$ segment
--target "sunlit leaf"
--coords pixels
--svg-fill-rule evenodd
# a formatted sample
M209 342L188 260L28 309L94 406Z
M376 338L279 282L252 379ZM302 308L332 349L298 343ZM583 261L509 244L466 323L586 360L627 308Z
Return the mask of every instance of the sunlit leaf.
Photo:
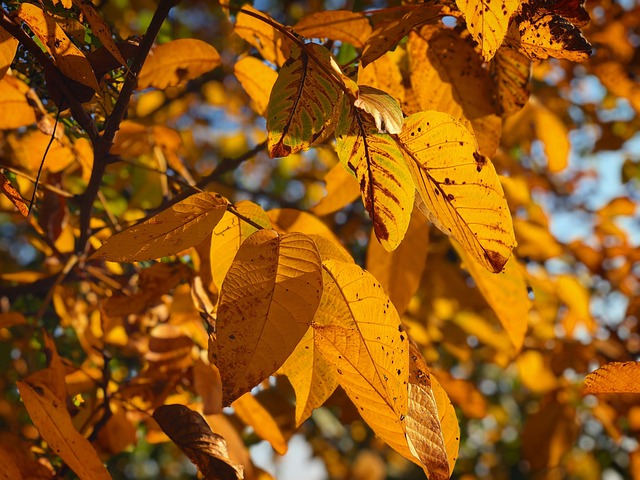
M307 44L303 50L297 45L292 46L292 54L280 71L271 93L267 111L267 122L269 154L273 157L283 157L309 148L312 142L321 135L336 106L343 94L331 73L333 69L331 55L327 49L317 44Z
M456 3L464 15L468 28L474 39L481 47L481 51L485 61L489 61L495 54L497 50L501 45L508 29L509 21L511 17L520 5L520 0L456 0Z
M496 83L497 99L503 115L507 116L516 113L527 103L529 96L529 84L531 69L531 60L519 51L507 46L499 48L491 64L491 70L493 78Z
M402 128L403 118L402 111L398 102L385 92L376 88L366 85L359 85L358 98L354 101L354 106L362 110L372 116L379 133L399 134Z
M640 393L640 362L610 362L587 375L584 381L584 394L590 394L621 393Z
M263 62L254 57L245 57L234 64L234 74L256 106L256 111L262 115L266 115L267 107L272 89L277 77L277 73Z
M366 85L374 87L387 93L401 103L405 100L405 88L401 71L399 65L403 58L397 51L387 53L365 67L360 64L358 70L358 83L361 85Z
M567 307L560 319L568 335L572 335L579 324L586 328L588 332L595 333L597 326L595 319L591 316L590 297L589 292L578 278L572 275L559 275L555 282L555 291L558 297Z
M398 314L379 284L371 275L356 265L333 260L323 261L323 267L329 276L324 288L326 298L323 309L317 313L323 316L322 321L313 324L316 336L316 345L324 357L333 364L340 384L358 409L361 416L384 441L397 451L414 462L418 462L410 450L405 435L405 418L407 414L407 387L409 375L409 351L407 335L402 330Z
M459 36L455 31L427 25L417 32L412 32L407 43L407 50L411 67L410 76L412 86L422 110L433 110L448 113L474 133L481 153L492 157L500 141L501 121L494 101L495 87L488 70L483 67L482 60L470 43Z
M34 124L36 120L34 108L27 102L26 94L29 88L24 82L12 76L8 75L0 79L0 129L13 129Z
M242 480L244 476L242 467L231 462L224 438L214 433L201 415L185 406L173 404L160 406L154 411L153 416L163 430L171 439L189 458L195 464L202 475L207 479L220 480Z
M0 27L0 80L3 78L12 63L16 53L18 45L18 41L5 30Z
M275 230L281 233L288 233L299 232L308 235L315 234L326 238L340 245L338 237L317 216L301 210L285 208L279 209L272 209L266 212Z
M268 15L255 9L249 5L245 5L236 17L236 23L233 31L258 50L264 59L277 65L280 66L290 57L291 40L285 36L282 32L273 27L268 23L280 24L274 20ZM260 20L254 16L266 18L267 22Z
M269 442L272 447L278 454L283 455L287 452L288 448L287 443L282 432L273 416L267 410L251 393L246 393L232 403L232 407L237 415L244 423L253 428L256 434L261 438Z
M29 212L28 207L26 203L23 199L19 192L14 188L8 178L0 171L0 192L6 196L15 206L18 210L23 216L27 217ZM0 82L0 89L2 86Z
M70 78L97 91L100 89L91 65L81 50L74 45L64 31L56 22L53 17L35 5L28 3L21 3L16 13L17 17L25 22L54 58L57 65L64 74Z
M372 30L371 26L368 20L362 13L343 10L326 11L314 12L302 18L293 28L298 34L308 38L328 38L349 43L358 48L362 47L371 34Z
M221 57L215 48L207 43L196 39L178 39L155 47L147 57L138 78L138 88L142 89L150 87L161 89L171 86L175 86L192 79L196 78L209 71L221 65Z
M353 175L348 172L342 165L336 164L324 177L327 193L312 209L313 213L320 216L327 215L341 209L358 198L360 191L358 184Z
M73 0L73 2L80 10L86 22L90 25L92 33L99 39L102 44L121 65L126 66L126 62L112 37L111 31L109 27L99 14L91 3L81 0Z
M32 381L28 378L23 381L18 381L17 385L25 406L30 417L42 437L49 445L77 475L81 479L112 479L92 446L74 427L64 401L59 398L45 385Z
M359 183L363 203L372 221L375 234L386 250L393 251L401 242L408 227L414 200L415 188L411 179L410 171L402 154L393 138L386 134L380 133L372 118L357 109L353 108L345 100L342 110L341 118L336 129L337 144L336 149L342 165L356 176Z
M458 240L469 253L485 268L494 272L500 272L511 254L515 241L511 216L498 177L490 160L477 152L477 144L470 132L448 115L438 112L424 112L410 116L406 119L403 131L398 137L399 143L405 154L418 190L430 214L430 219L440 230Z
M212 193L202 192L193 195L177 203L155 216L139 224L129 228L111 237L94 253L93 258L122 262L128 262L148 260L176 254L201 242L210 233L226 211L228 203L224 198Z
M229 270L222 286L216 325L216 339L210 349L211 360L220 370L223 383L223 404L228 405L275 372L293 351L308 328L319 303L322 290L322 279L319 255L312 240L298 232L280 236L273 230L261 230L250 236L241 246Z

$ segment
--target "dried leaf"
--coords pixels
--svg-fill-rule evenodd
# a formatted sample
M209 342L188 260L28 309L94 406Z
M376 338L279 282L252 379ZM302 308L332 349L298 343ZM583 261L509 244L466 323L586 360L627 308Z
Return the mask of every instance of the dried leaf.
M45 385L32 381L28 378L23 381L18 381L17 385L28 413L43 438L49 445L78 476L82 480L96 480L103 479L110 480L111 476L103 465L91 444L74 428L64 402L60 399Z
M177 203L155 216L139 224L129 228L111 237L93 254L92 258L101 259L117 262L128 262L148 260L176 254L201 242L208 235L223 216L227 208L228 202L218 195L206 192L201 192L193 195Z
M493 272L500 272L510 256L515 240L511 217L499 179L490 160L477 152L477 144L470 132L448 115L438 112L422 112L406 118L403 131L398 137L399 144L404 151L418 190L430 214L429 218L440 230L458 240L468 252L485 268Z
M153 417L163 430L171 439L188 457L198 468L204 478L212 480L242 480L244 476L242 467L230 461L226 443L223 437L214 433L201 415L185 406L175 404L159 406L154 412Z
M27 217L29 213L29 210L26 203L23 199L19 192L14 188L8 178L0 171L0 190L15 206L18 210L23 216ZM0 82L0 89L2 88L2 84Z
M257 113L262 115L266 115L268 104L272 89L278 75L272 68L268 67L265 63L254 57L245 57L234 64L234 74L241 84L244 90L255 104Z
M178 39L155 47L147 57L138 78L138 88L142 89L150 87L164 89L169 86L175 86L199 76L214 69L222 64L220 56L216 49L207 43L196 39Z
M372 29L368 19L362 13L343 10L325 11L315 12L305 16L293 26L293 30L302 36L309 38L325 38L349 43L357 48L362 48L366 40L371 36Z
M271 230L261 230L250 236L240 247L222 285L216 325L216 338L209 352L211 360L220 370L223 383L223 405L228 405L274 373L290 355L308 328L319 303L322 290L322 280L319 255L312 240L299 233L280 235Z
M12 63L16 53L19 42L10 34L7 31L0 27L0 80L4 77Z
M621 393L640 393L640 362L610 362L587 375L584 381L584 394L590 394Z
M402 111L398 102L385 92L376 88L366 85L359 85L358 98L354 101L354 106L371 115L379 132L381 133L398 134L402 130L403 116Z

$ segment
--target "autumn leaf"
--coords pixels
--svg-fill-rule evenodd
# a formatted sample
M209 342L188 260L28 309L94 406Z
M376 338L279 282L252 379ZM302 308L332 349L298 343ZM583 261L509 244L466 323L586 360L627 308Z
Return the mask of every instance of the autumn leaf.
M0 190L15 206L18 210L23 216L27 217L29 213L28 207L20 194L12 185L8 178L0 171ZM2 86L0 83L0 89Z
M277 73L258 59L254 57L245 57L234 64L234 74L256 106L256 111L262 115L266 115L268 103L273 86L277 78Z
M349 43L357 48L362 48L364 44L371 35L372 29L368 20L362 13L343 10L325 11L315 12L305 16L293 26L293 30L300 35L307 38L325 38Z
M494 272L501 271L508 259L515 244L512 221L500 182L491 161L477 152L477 144L470 132L448 115L438 112L422 112L406 118L403 132L396 138L405 154L417 188L430 214L429 218L440 230L456 239L484 268Z
M153 416L162 429L198 468L200 472L205 478L215 480L242 480L244 476L242 466L234 464L229 458L226 442L222 436L213 433L206 421L200 414L183 405L174 404L160 406L154 411Z
M508 46L502 46L496 53L491 64L491 72L496 85L498 103L502 114L506 116L512 115L518 112L527 103L530 92L530 88L531 60L520 52Z
M350 173L340 164L336 164L325 176L324 180L327 193L311 210L315 214L319 216L327 215L340 209L356 200L360 196L360 191L358 183Z
M291 55L280 71L271 93L267 111L268 149L271 157L283 157L309 148L312 142L321 135L337 104L338 105L343 94L331 73L334 69L330 52L325 48L316 44L307 44L304 49L297 45L292 46Z
M27 320L21 313L17 312L7 312L3 313L0 313L0 328L8 328L17 325L22 325L27 324Z
M23 381L18 381L17 385L28 413L42 437L49 445L78 476L81 480L106 479L112 479L103 465L94 449L87 439L80 435L73 425L65 404L45 385L32 381L28 378Z
M251 393L246 393L232 403L232 407L237 416L247 425L253 428L256 434L261 438L269 442L272 447L279 455L285 455L288 449L287 443L282 432L273 416L267 410Z
M34 108L28 102L26 97L29 87L22 81L10 75L5 75L0 81L0 129L14 129L33 124L36 122L36 118Z
M222 285L216 325L216 339L210 349L211 360L220 370L223 383L223 404L228 405L275 372L293 351L307 330L319 303L322 290L322 280L319 255L312 240L299 233L280 235L271 230L261 230L248 237L240 247Z
M64 31L56 22L54 18L38 7L29 3L21 3L16 13L17 17L25 22L54 58L57 65L64 75L96 91L100 89L95 75L89 62L81 50L74 45Z
M257 10L249 5L244 5L236 18L236 23L234 27L234 32L258 50L264 59L281 67L290 56L291 40L285 36L282 32L270 25L272 24L281 25L266 14ZM256 17L263 17L267 21L263 21Z
M359 85L358 96L353 105L357 108L367 113L373 117L376 127L380 133L399 134L402 128L403 116L402 111L398 102L385 92L376 88L366 85Z
M121 65L126 66L127 64L120 51L113 40L110 28L98 13L92 3L81 0L73 0L73 2L80 10L86 21L90 25L92 33L99 39L102 44Z
M4 77L12 63L16 53L19 42L5 30L0 27L0 80Z
M584 381L584 386L583 393L588 394L628 393L640 393L640 363L636 362L611 362L604 365L587 375Z
M147 57L138 79L138 88L142 89L150 87L161 89L171 86L175 86L187 81L198 77L207 72L212 70L221 65L221 57L215 48L207 43L196 39L178 39L155 47Z
M345 100L341 108L342 114L336 129L336 148L340 161L344 167L355 175L358 181L364 205L373 223L373 227L377 238L387 251L393 251L401 242L408 227L412 209L415 191L410 172L401 152L393 138L386 134L380 133L378 128L368 115L354 108Z
M370 63L365 67L360 64L358 70L358 84L371 86L385 92L400 103L404 102L405 98L405 87L403 77L399 65L402 61L403 57L400 51L389 52Z
M520 5L520 0L456 0L456 4L463 14L467 23L467 27L476 41L481 47L482 55L485 61L489 61L494 55L503 42L505 36L507 31L510 19Z
M409 449L405 435L405 418L407 414L407 387L409 375L409 352L407 336L402 330L398 314L379 284L371 275L356 265L335 260L325 260L322 265L328 276L324 288L323 310L317 310L319 318L314 320L316 346L324 357L334 366L339 383L356 406L361 416L380 438L401 454L414 462L418 461Z
M176 254L201 242L208 235L223 216L227 208L228 202L218 195L206 192L201 192L193 195L177 203L155 216L139 224L129 228L111 237L93 254L92 258L123 262L130 262L154 259Z

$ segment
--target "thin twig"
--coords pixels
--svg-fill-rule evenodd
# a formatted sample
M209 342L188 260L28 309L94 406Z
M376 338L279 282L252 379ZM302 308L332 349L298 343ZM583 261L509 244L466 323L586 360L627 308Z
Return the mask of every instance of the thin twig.
M34 183L34 187L30 203L28 209L28 214L30 214L34 204L37 192L39 181L44 165L47 155L52 144L56 137L55 136L60 115L60 107L57 111L54 125L52 133L49 141L45 150L41 161L38 170Z
M31 175L16 168L3 164L0 168L7 171L24 178L32 182L36 183L36 178ZM65 198L73 198L74 195L59 188L51 184L41 183L40 186L44 189L61 196Z

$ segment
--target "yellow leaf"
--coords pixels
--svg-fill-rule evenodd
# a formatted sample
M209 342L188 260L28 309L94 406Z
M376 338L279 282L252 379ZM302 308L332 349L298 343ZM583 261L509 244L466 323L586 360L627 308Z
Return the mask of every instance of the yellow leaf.
M271 209L267 213L274 229L280 233L286 233L299 232L308 235L317 235L323 237L340 246L340 240L319 218L312 214L300 210L284 208L285 209Z
M259 437L269 442L274 449L278 454L283 455L287 452L288 446L283 434L275 420L266 408L250 393L246 393L232 403L232 407L238 416L244 423L253 428Z
M96 452L88 440L75 430L65 404L46 386L32 381L28 378L23 381L18 381L17 385L28 413L43 438L51 448L78 476L82 480L112 479L101 462Z
M523 385L532 392L540 394L549 392L559 387L560 382L553 372L548 364L545 364L545 359L540 351L532 350L528 350L523 352L517 357L516 362L519 372L520 379Z
M222 218L214 228L212 234L210 246L210 262L212 278L219 290L237 252L244 241L252 234L257 231L256 227L250 224L235 214L227 211ZM233 205L233 210L253 222L265 228L271 228L268 216L260 206L249 201L241 201Z
M417 290L425 267L429 245L429 226L424 217L418 210L414 208L406 235L404 239L397 249L392 252L387 252L378 242L371 240L368 247L366 261L366 268L380 283L400 314L404 313L412 297Z
M485 61L489 61L494 55L503 42L505 36L508 28L510 18L520 5L520 0L456 0L456 4L463 14L467 23L467 27L475 41L481 46L481 51Z
M237 465L230 460L226 443L223 437L214 433L201 415L185 406L177 405L162 405L154 411L153 416L163 430L172 440L189 458L198 468L204 478L227 480L240 480L244 478L242 466Z
M14 129L32 124L36 122L36 118L34 108L28 104L25 94L30 89L24 82L12 76L4 76L0 81L0 129Z
M388 52L373 62L364 67L360 63L358 71L358 84L371 86L386 92L401 103L405 101L405 89L402 75L399 65L403 57L400 57L400 48L394 52Z
M342 114L336 129L336 149L341 163L349 171L353 172L358 181L364 205L372 221L376 237L387 251L393 251L401 242L405 235L412 212L415 190L409 169L400 149L391 136L378 132L378 128L367 115L355 108L351 107L345 97L341 110Z
M529 313L531 306L531 301L528 296L527 285L521 270L515 258L511 256L500 273L491 273L484 268L475 260L456 242L452 242L462 260L462 265L469 273L498 318L515 348L516 352L521 349L528 326Z
M547 164L548 168L551 173L557 173L565 169L568 164L570 150L569 133L565 122L554 113L538 102L534 102L533 118L536 135L544 144L544 149L547 159Z
M299 45L293 45L291 49L292 54L280 71L271 92L267 112L268 148L271 157L283 157L299 151L308 149L312 142L321 136L334 110L339 103L343 93L339 86L338 81L330 72L334 72L333 60L329 51L320 45L308 43L303 50Z
M596 333L597 325L590 312L590 296L589 292L581 282L576 277L569 275L560 275L555 282L555 293L568 308L561 319L563 325L568 335L571 336L578 325L585 327L589 333Z
M349 43L357 48L362 48L365 42L371 34L372 29L368 19L362 13L343 10L333 10L331 11L323 11L311 13L302 18L293 28L298 34L308 38L325 38Z
M279 66L283 65L290 55L291 40L285 36L282 32L274 28L264 21L254 17L253 15L266 18L268 22L280 25L268 15L255 9L249 5L244 5L236 18L236 23L233 31L258 50L263 58L268 61Z
M5 30L0 27L0 80L3 78L11 65L15 56L19 42Z
M636 112L640 112L640 90L636 81L627 75L627 67L619 61L603 61L596 63L593 67L593 72L610 92L616 95L627 99Z
M266 115L269 99L272 89L277 77L277 73L263 62L254 57L245 57L234 64L234 74L255 105L256 111L263 116Z
M601 367L587 375L584 381L584 386L583 393L588 394L621 393L640 393L640 363L631 361L629 362L611 362Z
M249 237L240 247L222 285L216 325L216 338L210 349L210 359L220 369L223 385L223 404L228 405L275 372L293 351L307 330L320 301L322 289L322 278L319 255L313 241L303 234L293 233L280 236L273 230L260 230Z
M437 382L430 374L424 359L415 345L410 344L410 375L408 389L408 414L406 420L406 427L408 443L415 456L420 459L424 466L425 472L430 480L446 480L450 478L457 458L459 441L459 428L455 412L447 395Z
M334 367L340 384L357 408L361 416L381 439L408 459L419 463L407 445L405 420L408 410L407 387L409 376L409 351L407 334L403 332L398 314L379 284L370 274L356 265L333 260L325 260L322 265L328 276L324 288L326 299L322 310L318 310L319 321L313 321L317 348Z
M169 86L175 86L192 79L196 78L222 64L220 56L214 47L203 41L189 38L190 39L178 39L155 47L147 57L139 76L138 83L138 89L152 87L163 89Z
M485 268L494 272L500 272L507 261L515 244L512 221L500 182L491 161L477 152L477 145L471 133L447 114L436 112L422 112L406 118L403 131L398 137L399 144L404 151L418 190L430 214L429 218L440 230L456 239Z
M47 151L51 137L38 130L28 130L25 134L19 137L10 136L7 143L10 149L12 158L16 163L21 165L31 172L37 172L43 160L45 151L47 152L44 165L44 169L54 173L60 172L66 168L76 160L73 152L70 147L68 139L66 136L54 140Z
M359 187L353 176L346 171L342 165L336 164L324 177L327 193L311 210L315 215L322 216L336 212L352 202L359 196L360 192Z
M491 157L495 152L500 141L501 121L494 101L495 85L491 79L488 70L483 67L482 60L469 42L461 38L454 30L431 26L425 26L418 32L411 32L407 46L411 71L411 83L422 110L433 110L448 113L474 133L479 145L480 152Z
M96 91L100 89L91 65L81 50L74 45L62 29L50 15L35 5L28 3L21 3L15 15L26 23L54 58L57 65L64 75L82 84L90 87Z
M228 203L224 198L212 193L202 192L193 195L173 205L157 215L139 224L129 228L111 237L93 254L92 258L101 259L116 262L128 262L149 260L176 254L201 242L210 233L226 211Z
M83 15L86 22L90 25L92 33L99 39L102 44L121 65L126 66L126 62L118 48L113 40L111 31L109 27L99 14L91 3L83 0L73 0L73 3L79 8Z
M508 46L504 46L499 48L491 64L491 71L493 79L496 83L497 97L501 112L504 116L508 116L518 112L527 102L530 94L530 88L529 84L531 72L531 60L520 52Z

